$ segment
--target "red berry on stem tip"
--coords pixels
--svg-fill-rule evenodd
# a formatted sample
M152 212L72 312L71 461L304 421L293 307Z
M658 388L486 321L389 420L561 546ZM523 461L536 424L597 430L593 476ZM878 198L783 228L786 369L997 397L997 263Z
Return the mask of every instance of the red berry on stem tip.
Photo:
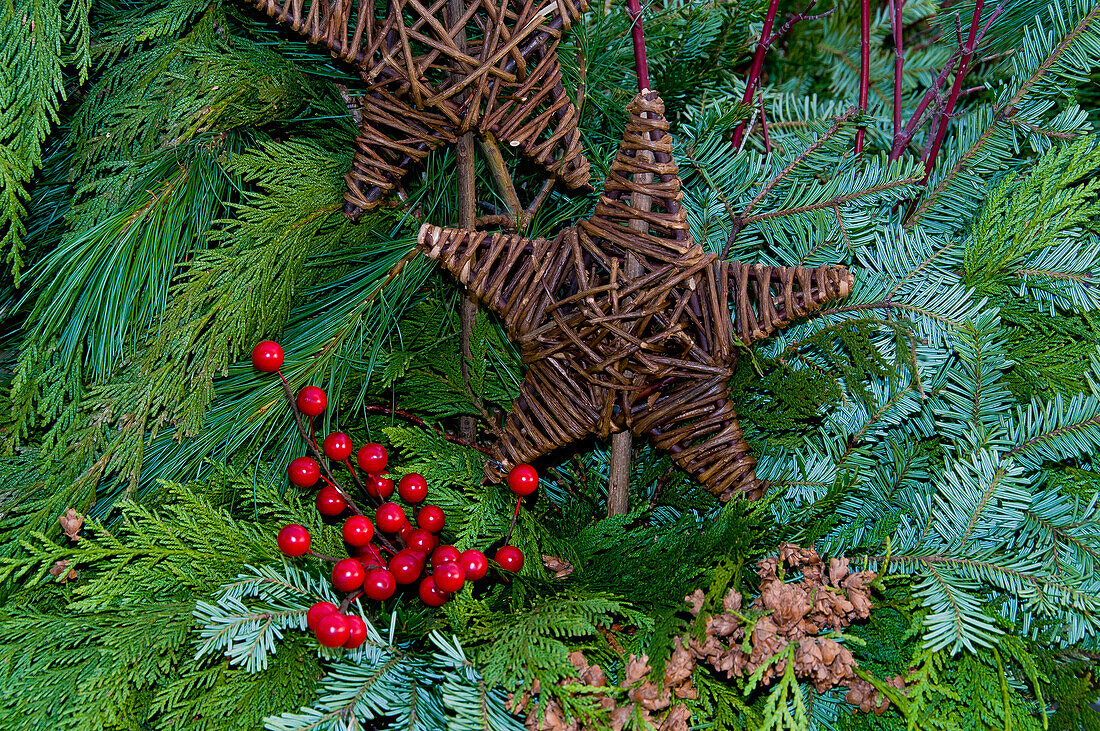
M466 579L470 581L475 581L483 578L486 574L489 567L488 560L484 553L476 549L470 549L462 552L460 559L459 564L464 570Z
M376 568L368 572L363 585L364 593L368 598L378 601L383 601L390 598L394 593L396 589L396 581L394 575L388 570L381 568Z
M320 477L320 468L318 463L310 457L297 457L288 464L288 476L291 482L297 486L304 488L309 488L316 484Z
M407 521L404 512L400 506L391 502L381 504L376 512L376 522L379 529L386 532L393 533L399 531Z
M424 477L417 473L411 473L401 477L398 487L398 492L403 501L410 503L418 503L424 500L427 494L428 485Z
M338 591L350 592L362 586L366 574L361 563L357 559L348 558L337 562L332 568L332 584Z
M281 529L277 538L277 545L282 553L291 557L296 557L304 554L310 549L311 538L307 529L299 524L288 524Z
M350 634L350 628L346 617L338 612L334 612L323 617L319 622L315 631L318 641L324 646L332 648L342 646L348 641Z
M307 612L306 616L307 626L312 630L316 631L318 624L323 617L327 615L338 611L337 606L329 602L324 601L313 604Z
M415 554L402 550L397 553L389 562L389 570L398 584L410 584L416 581L420 576L423 566L422 560Z
M394 480L379 475L368 475L365 486L367 493L372 496L385 499L391 496L394 490Z
M438 607L445 603L449 597L446 593L442 591L436 586L433 578L430 576L424 578L420 583L418 589L418 593L422 602L428 606L433 607Z
M332 517L340 515L347 507L346 501L340 493L335 489L329 486L325 486L318 493L315 500L315 506L319 513L325 516Z
M432 552L436 544L436 537L430 532L420 528L417 528L410 531L407 536L402 536L405 542L406 547L412 549L419 549L426 553Z
M461 557L460 553L453 545L440 545L431 555L431 564L433 567L445 563L458 563Z
M279 344L273 341L266 340L258 343L254 348L251 355L253 367L262 372L273 372L278 370L282 365L284 361L284 354L283 350Z
M495 559L502 569L511 572L517 572L522 568L524 561L524 556L521 550L514 546L508 545L504 545L496 552Z
M417 523L419 527L433 533L437 533L444 527L445 521L445 517L442 509L435 505L426 505L417 513Z
M348 458L353 450L353 446L351 438L346 434L342 432L334 432L327 435L323 442L322 448L327 457L334 460L342 462Z
M349 631L349 635L348 639L343 646L348 649L354 649L362 645L367 640L367 632L365 623L358 615L346 615Z
M507 478L508 485L512 492L520 496L526 496L531 494L537 489L539 482L536 470L528 464L521 464L512 468L509 472Z
M456 563L440 563L433 568L432 576L436 586L439 590L450 592L458 591L463 586L465 579L464 570Z
M388 455L386 450L381 444L375 443L367 443L359 449L357 456L357 462L360 468L366 472L372 474L379 474L384 471L388 461Z
M325 410L327 403L327 398L325 393L320 387L310 385L302 388L297 395L296 401L299 411L311 417L315 417L321 415Z
M361 547L369 544L373 537L374 533L374 527L370 520L366 516L358 515L353 515L346 519L342 528L342 534L344 541L350 545L357 547Z

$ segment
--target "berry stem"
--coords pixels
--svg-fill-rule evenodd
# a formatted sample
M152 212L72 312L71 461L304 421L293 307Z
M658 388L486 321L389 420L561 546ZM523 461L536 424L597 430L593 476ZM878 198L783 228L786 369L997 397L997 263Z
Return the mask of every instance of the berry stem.
M354 601L364 594L363 590L357 590L356 592L345 597L339 606L338 610L341 614L345 612L353 601Z
M308 551L309 555L313 556L320 559L334 563L338 562L340 559L317 552L312 549Z
M307 443L320 467L323 472L323 479L342 496L354 513L363 515L362 511L358 508L354 501L337 483L328 465L328 460L316 443L312 436L312 418L310 422L311 429L307 430L303 422L303 417L297 405L292 388L280 369L275 371L281 381L287 401L291 409L297 426L302 437Z
M364 405L363 409L365 414L382 414L403 419L425 430L434 431L445 440L467 448L471 448L486 454L492 454L490 449L438 430L434 429L421 418L407 411L378 405Z
M517 496L516 506L511 520L509 528L504 541L505 545L509 545L518 517L522 500L522 496Z
M381 505L382 501L381 498L371 495L353 467L349 457L345 460L345 464L353 480L360 491L361 494L366 495L369 500L376 506Z

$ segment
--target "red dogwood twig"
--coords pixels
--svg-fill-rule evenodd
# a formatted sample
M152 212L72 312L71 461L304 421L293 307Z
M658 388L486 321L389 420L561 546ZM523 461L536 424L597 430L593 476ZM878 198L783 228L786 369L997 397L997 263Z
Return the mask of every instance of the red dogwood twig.
M641 22L641 9L639 0L627 0L627 10L632 22L632 35L636 74L638 79L639 91L644 93L650 89L649 74L643 26Z
M746 86L742 102L746 104L752 103L755 93L755 89L762 71L764 59L771 40L771 36L778 8L778 0L770 0L761 35L757 43L751 68L746 81ZM740 123L734 131L732 143L735 148L740 147L744 132L744 123Z
M860 80L858 105L861 112L866 112L867 106L869 85L870 49L870 0L861 0L860 17L861 40L860 49ZM861 154L863 147L866 127L861 123L855 137L855 154Z
M971 59L976 48L993 22L1004 11L1004 2L1000 3L992 13L983 27L979 28L984 0L977 0L965 45L962 47L958 66L947 102L934 125L935 133L925 159L925 182L930 174L942 145L948 125L953 115Z
M778 9L778 0L770 0L760 38L757 43L742 102L747 105L752 103L756 93L762 73L764 60L768 50L775 41L790 31L796 23L806 20L820 19L831 14L836 9L832 9L817 15L808 15L819 0L811 0L804 10L792 16L773 34L773 29ZM746 128L746 122L742 122L735 128L732 139L732 146L736 149L740 148Z
M903 40L903 22L902 18L905 0L892 0L891 9L891 29L894 45L894 87L893 110L893 140L897 140L901 130L901 124L903 92L904 51Z

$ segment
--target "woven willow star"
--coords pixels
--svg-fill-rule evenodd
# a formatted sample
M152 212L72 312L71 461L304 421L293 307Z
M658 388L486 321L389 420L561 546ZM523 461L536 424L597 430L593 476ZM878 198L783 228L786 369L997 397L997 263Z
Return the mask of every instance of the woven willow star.
M675 462L723 500L740 493L754 500L764 492L728 393L728 381L737 362L738 343L751 345L825 303L846 297L853 281L845 266L773 267L724 261L693 243L681 202L681 186L661 99L650 92L632 100L626 132L592 217L562 231L553 240L425 226L420 229L417 247L444 266L482 302L502 318L510 338L517 343L528 369L513 407L486 473L496 480L513 464L528 462L591 434L605 436L624 427L670 453Z
M586 0L464 0L456 6L454 0L388 0L382 4L357 0L246 0L257 9L355 67L368 86L363 100L362 119L351 171L346 175L345 213L353 218L377 204L437 146L454 144L460 135L472 129L501 140L570 188L584 188L589 182L589 164L583 154L577 122L580 115L564 91L556 49L562 35L586 8Z

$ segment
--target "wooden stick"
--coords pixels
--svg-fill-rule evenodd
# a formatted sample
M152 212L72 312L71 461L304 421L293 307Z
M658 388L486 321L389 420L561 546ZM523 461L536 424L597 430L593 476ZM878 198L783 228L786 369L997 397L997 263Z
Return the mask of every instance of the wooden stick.
M476 201L474 146L474 131L468 131L459 136L456 147L458 188L459 226L465 229L474 230L477 218ZM471 341L477 314L477 303L468 292L460 304L460 329L461 375L467 391L472 394L469 365L473 358ZM465 25L461 21L465 8L462 0L449 0L447 10L449 25L460 27L454 38L455 46L463 53L466 49ZM476 434L476 421L471 415L462 415L459 419L458 430L459 436L466 441L473 441Z
M514 230L521 230L526 228L525 216L526 212L521 203L515 186L497 142L490 132L485 132L478 136L478 141L491 176L503 199L511 220L510 227Z

